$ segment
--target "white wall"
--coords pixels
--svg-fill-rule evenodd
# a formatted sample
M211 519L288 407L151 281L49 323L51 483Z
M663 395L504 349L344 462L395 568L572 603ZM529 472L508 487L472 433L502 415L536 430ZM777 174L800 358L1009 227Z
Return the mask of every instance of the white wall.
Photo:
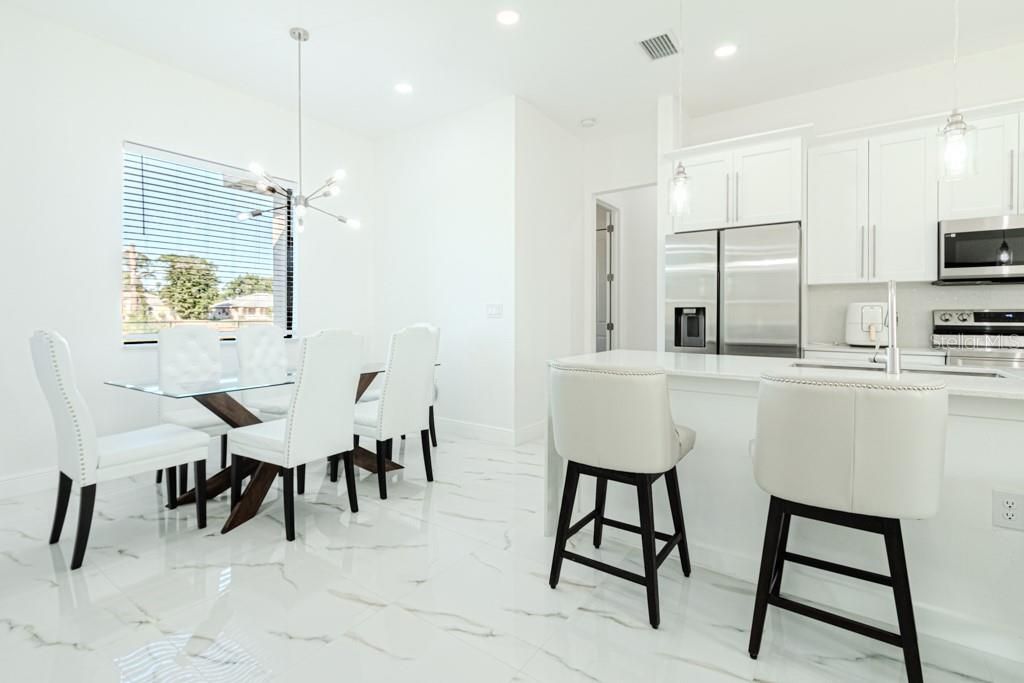
M55 460L52 424L32 371L27 339L35 328L56 328L68 337L77 366L78 380L101 433L147 425L157 419L154 399L102 385L103 380L118 377L143 379L155 377L155 347L122 348L120 331L121 243L121 146L125 139L242 167L255 158L277 175L296 178L294 113L72 31L5 4L0 4L0 82L7 97L0 111L0 186L5 187L3 288L8 294L0 345L0 415L0 492L37 484L36 472L51 486ZM372 310L371 215L372 146L366 141L310 119L306 124L306 174L317 177L343 165L350 177L332 208L361 217L368 228L356 233L314 216L296 243L296 325L300 333L336 326L369 333ZM232 361L233 349L225 347L226 360Z
M578 200L583 187L582 146L578 138L543 115L528 102L516 100L516 133L515 276L516 280L515 387L515 413L516 443L543 436L546 419L547 360L583 352L582 320L583 302L579 284L583 268L583 212Z
M507 97L474 109L379 140L376 145L376 208L373 269L376 274L374 292L356 292L373 303L375 351L383 357L390 333L404 326L425 320L441 327L439 383L438 429L507 442L514 438L515 234L515 98ZM488 318L488 304L502 305L501 318Z
M598 194L598 199L617 208L619 215L613 238L613 249L617 250L616 276L618 300L615 304L617 311L613 313L617 336L613 337L613 347L625 349L657 350L658 266L657 187L652 184L625 190Z

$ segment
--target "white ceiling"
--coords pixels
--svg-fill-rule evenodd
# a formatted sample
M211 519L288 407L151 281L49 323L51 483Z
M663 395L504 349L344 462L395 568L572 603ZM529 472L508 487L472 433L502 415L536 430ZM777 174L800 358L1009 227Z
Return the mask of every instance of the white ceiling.
M677 88L677 58L650 63L635 42L666 30L678 34L679 0L137 0L14 0L23 6L132 50L288 106L294 106L295 46L286 29L296 24L310 29L311 39L304 49L305 107L310 114L364 134L377 135L481 103L501 94L515 93L566 125L575 126L582 117L596 117L600 124L588 134L612 133L652 119L657 95ZM953 0L686 0L684 29L686 102L692 115L701 115L900 69L951 59ZM962 51L967 54L1024 41L1024 0L965 0L962 10ZM522 21L513 29L496 24L496 10L511 7L521 11ZM713 58L712 49L722 42L737 42L740 52L727 62ZM397 96L391 88L401 79L416 87L412 96Z

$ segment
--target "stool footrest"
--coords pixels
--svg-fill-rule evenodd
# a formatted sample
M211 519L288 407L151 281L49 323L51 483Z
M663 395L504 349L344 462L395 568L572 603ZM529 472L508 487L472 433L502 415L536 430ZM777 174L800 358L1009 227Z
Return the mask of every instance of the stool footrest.
M794 553L786 552L784 556L785 560L830 572L891 587L893 584L892 577L820 559Z
M612 519L607 518L603 518L601 522L605 525L638 534L642 533L642 529L638 526ZM655 530L654 534L657 539L662 540L669 541L675 538L672 534Z
M900 634L895 633L845 617L782 596L768 595L768 603L777 607L868 637L899 647L903 647L903 639Z
M595 519L598 511L594 510L587 514L569 528L567 532L566 539L570 538L577 533L589 523Z
M626 580L642 585L646 585L646 578L643 576L577 553L566 550L562 554L563 558L579 563L597 570L605 572Z

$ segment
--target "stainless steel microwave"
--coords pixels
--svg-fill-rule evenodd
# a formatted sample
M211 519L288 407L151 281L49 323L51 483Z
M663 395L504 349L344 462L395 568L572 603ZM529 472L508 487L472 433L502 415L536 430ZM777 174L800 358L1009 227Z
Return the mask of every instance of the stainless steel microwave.
M992 217L951 220L939 222L939 281L946 283L954 283L960 281L1024 281L1024 215L1005 215Z

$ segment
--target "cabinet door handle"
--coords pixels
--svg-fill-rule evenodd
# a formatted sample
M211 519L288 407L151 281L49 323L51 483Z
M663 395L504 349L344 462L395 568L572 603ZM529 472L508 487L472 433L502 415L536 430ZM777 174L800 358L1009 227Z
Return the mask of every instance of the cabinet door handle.
M730 180L728 172L725 177L725 186L726 192L725 197L726 215L725 217L726 223L730 222Z
M1010 152L1010 168L1009 179L1010 187L1008 207L1011 212L1014 210L1015 206L1014 198L1015 200L1015 150L1011 149Z
M735 197L734 204L735 202L734 218L738 223L739 219L740 187L740 175L737 170L735 173Z
M861 253L860 258L860 276L862 279L866 277L866 268L865 264L867 259L866 246L866 226L862 225L860 228L860 249Z
M871 239L871 263L872 279L877 278L877 225L873 224L872 226Z

